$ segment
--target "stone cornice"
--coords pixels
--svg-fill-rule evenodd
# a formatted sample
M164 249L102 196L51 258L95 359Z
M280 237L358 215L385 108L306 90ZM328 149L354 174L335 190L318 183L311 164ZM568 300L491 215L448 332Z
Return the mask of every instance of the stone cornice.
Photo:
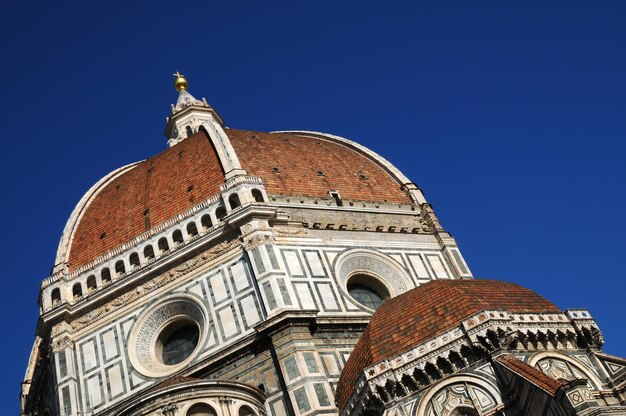
M520 346L518 338L527 334L547 337L548 333L570 333L580 337L582 327L589 329L591 336L599 332L593 319L586 309L569 310L565 313L510 313L506 311L484 310L462 321L458 327L444 332L400 354L369 366L361 371L352 396L342 412L342 416L347 416L370 399L367 397L375 397L379 400L386 401L378 395L378 388L385 387L389 381L399 384L404 375L411 377L415 369L424 370L427 364L436 365L438 358L447 358L452 352L460 353L462 347L473 349L477 348L485 350L500 348L495 345L489 346L488 333L491 331L505 347L513 350L535 350L531 347ZM565 340L562 349L577 347Z
M62 271L55 273L42 281L39 295L43 297L43 291L51 285L61 281L68 284L97 272L99 268L120 259L125 259L129 254L148 242L157 240L168 235L173 228L180 227L194 218L199 221L200 216L211 213L218 207L223 205L224 193L236 190L241 186L263 187L260 178L249 176L240 176L228 180L222 192L215 195L143 233L129 241L71 272ZM276 214L276 208L270 207L264 202L247 203L230 211L227 216L208 229L199 229L199 234L176 245L172 245L167 252L160 254L136 267L132 268L110 284L101 286L93 291L97 292L116 284L117 280L125 279L142 271L149 270L165 259L172 257L174 253L188 246L196 246L198 241L206 242L220 237L228 226L235 226L233 221L240 222L255 215L269 218ZM56 309L61 309L68 304L80 303L93 296L93 294L88 294L76 300L72 299L67 299L58 304L46 307L43 301L41 303L42 313Z
M89 325L138 299L150 295L150 293L178 279L201 266L212 261L225 254L242 246L238 238L228 241L224 241L216 245L210 249L187 260L156 277L136 287L132 285L123 293L118 295L112 300L96 308L85 308L88 312L83 315L73 318L70 324L72 331L77 331Z
M120 415L135 415L137 411L141 411L143 415L146 407L164 406L170 400L174 401L194 397L214 397L219 399L228 398L234 398L246 401L253 404L257 407L262 406L266 398L265 393L255 387L237 381L214 379L198 379L200 380L189 381L162 388L150 389L123 406L117 406L109 410L104 414L114 414L110 412Z

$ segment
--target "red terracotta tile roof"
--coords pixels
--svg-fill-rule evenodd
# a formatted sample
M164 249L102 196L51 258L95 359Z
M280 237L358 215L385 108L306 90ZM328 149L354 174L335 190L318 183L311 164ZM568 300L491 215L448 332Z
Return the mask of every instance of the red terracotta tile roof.
M191 137L153 157L144 161L107 184L96 196L87 207L76 229L69 256L70 270L73 270L191 207L217 193L224 180L221 166L212 145L204 133L197 133Z
M251 175L262 177L268 194L322 197L329 197L329 190L337 190L344 199L412 204L411 200L405 192L401 190L401 185L370 158L342 144L321 138L301 136L293 133L266 133L232 129L225 129L244 169ZM273 167L279 168L281 172L272 172Z
M496 358L496 361L517 375L527 380L551 395L554 396L560 388L566 384L550 377L541 371L535 368L511 355L503 355Z
M373 316L367 328L351 354L344 368L337 387L337 401L340 411L348 402L354 390L354 386L362 370L385 359L392 358L444 332L460 325L461 321L486 309L523 313L561 312L558 308L544 298L528 289L511 283L489 280L434 280L383 303Z
M147 391L152 392L159 390L164 389L168 387L184 383L189 382L201 380L201 379L195 377L191 377L178 375L167 379L160 383L154 386Z
M137 165L104 186L87 206L75 231L69 255L70 271L77 268L217 193L224 180L222 169L214 149L204 133L200 132L157 155ZM328 190L337 190L344 199L411 204L411 199L401 188L400 184L372 159L342 144L323 139L286 133L266 133L232 129L225 129L244 169L251 175L261 177L269 194L296 196L328 197ZM273 172L272 167L278 167L281 172Z

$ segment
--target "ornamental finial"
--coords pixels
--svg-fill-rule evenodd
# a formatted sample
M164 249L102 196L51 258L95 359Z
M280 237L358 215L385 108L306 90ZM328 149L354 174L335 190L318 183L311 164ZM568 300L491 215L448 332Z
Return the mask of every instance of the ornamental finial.
M177 91L186 90L188 87L188 83L184 76L177 71L177 72L172 75L176 78L175 79L174 85Z

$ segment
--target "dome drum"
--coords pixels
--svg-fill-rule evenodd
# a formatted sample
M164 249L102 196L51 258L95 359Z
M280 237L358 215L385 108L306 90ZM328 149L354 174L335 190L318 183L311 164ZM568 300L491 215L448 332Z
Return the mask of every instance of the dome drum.
M150 270L153 263L157 262L185 247L202 237L202 244L208 243L221 235L232 213L246 206L266 204L267 195L260 178L246 176L227 182L219 193L172 218L88 263L68 273L58 273L42 281L40 300L42 312L46 312L65 303L73 304L87 298L83 296L74 296L71 289L78 285L84 295L92 295L109 284L121 279L125 279L142 271ZM88 281L92 276L96 283L95 288L88 288ZM241 215L250 215L242 210L237 216L241 220ZM233 209L233 200L238 200L238 205Z

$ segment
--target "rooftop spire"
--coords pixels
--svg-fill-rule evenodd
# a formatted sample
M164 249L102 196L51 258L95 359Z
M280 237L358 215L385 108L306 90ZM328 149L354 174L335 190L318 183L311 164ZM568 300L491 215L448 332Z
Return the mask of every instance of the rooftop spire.
M188 87L188 83L184 75L180 74L177 70L176 73L172 74L175 78L174 86L177 91L186 90Z

